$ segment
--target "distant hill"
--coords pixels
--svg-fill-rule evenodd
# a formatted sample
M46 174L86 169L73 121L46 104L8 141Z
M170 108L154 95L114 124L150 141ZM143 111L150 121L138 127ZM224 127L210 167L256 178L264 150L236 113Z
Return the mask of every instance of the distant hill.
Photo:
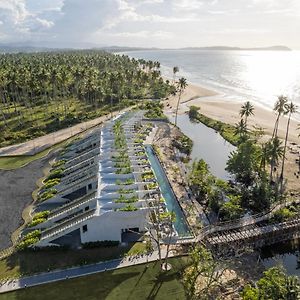
M279 45L279 46L264 47L250 48L231 47L225 46L220 46L202 47L191 47L181 48L181 50L232 50L230 51L235 50L244 51L242 50L251 51L292 51L292 49L288 48L289 47Z
M110 52L125 52L129 51L150 50L163 50L159 48L153 48L155 47L150 48L136 47L131 47L113 46L107 46L105 47L97 47L92 49L96 49L103 50Z
M143 51L148 50L146 51L157 50L223 50L227 50L232 51L236 50L243 51L241 50L264 51L291 51L291 49L285 46L279 46L264 47L256 48L245 48L222 46L200 47L194 47L176 48L178 49L172 48L153 48L155 47L149 48L145 47L145 48L141 47L111 46L92 47L88 47L85 49L100 50L104 50L110 52L120 52L139 51ZM36 52L65 51L77 49L80 49L75 47L66 48L54 47L44 47L32 45L24 43L0 44L0 53L14 53L23 52L27 53L32 52Z

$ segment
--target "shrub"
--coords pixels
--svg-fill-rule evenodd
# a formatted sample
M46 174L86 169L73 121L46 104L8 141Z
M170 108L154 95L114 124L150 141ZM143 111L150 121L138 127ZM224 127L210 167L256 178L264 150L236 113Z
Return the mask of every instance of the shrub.
M41 234L41 231L39 230L35 230L25 235L20 243L16 247L18 251L21 251L27 248L28 248L28 246L32 245L38 242L40 238Z
M58 169L52 170L45 180L45 182L46 182L52 179L59 178L63 177L64 176L63 172L64 174L64 168L60 168Z
M55 179L50 179L45 182L43 188L44 190L49 189L54 186L60 183L61 179L59 178L53 178Z
M59 160L55 162L52 166L52 168L56 168L61 166L65 164L66 162L66 160L62 160L64 159L60 160Z
M40 212L34 215L33 219L32 220L27 226L29 227L33 227L37 225L46 221L48 217L48 216L50 213L50 211L44 211Z
M42 193L38 195L38 200L40 201L44 201L51 198L55 195L57 194L57 190L52 188L48 190L47 190Z
M126 211L124 212L132 211L136 211L139 209L131 204L128 204L122 208L116 209L119 211Z
M138 201L138 197L137 196L133 196L129 198L125 198L122 194L120 197L121 198L116 199L115 202L116 203L133 203Z
M275 212L273 217L275 221L280 222L282 222L295 216L296 214L296 212L291 209L287 208L283 208Z

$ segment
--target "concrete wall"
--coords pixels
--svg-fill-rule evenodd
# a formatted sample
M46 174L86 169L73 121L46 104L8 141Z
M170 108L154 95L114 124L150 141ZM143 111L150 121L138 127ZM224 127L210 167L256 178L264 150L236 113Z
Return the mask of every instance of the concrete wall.
M93 218L86 222L82 223L81 229L81 242L84 243L96 241L111 240L117 240L121 242L121 235L122 229L125 229L138 227L142 232L145 227L145 218L146 210L141 209L134 212L109 212ZM87 225L88 230L85 232L83 232L83 225Z

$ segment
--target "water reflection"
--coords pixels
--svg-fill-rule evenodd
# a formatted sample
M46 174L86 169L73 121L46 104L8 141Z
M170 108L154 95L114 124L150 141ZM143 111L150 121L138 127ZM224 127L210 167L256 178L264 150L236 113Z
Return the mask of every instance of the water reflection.
M289 275L295 275L300 276L300 256L299 251L300 249L299 240L295 240L289 242L283 243L279 243L268 247L264 247L261 251L261 258L262 256L264 267L268 268L279 265L284 267Z
M194 143L191 155L192 160L202 158L209 164L211 173L219 178L224 179L229 179L229 174L225 169L227 161L231 151L235 150L234 146L224 140L222 136L214 130L206 126L201 123L195 123L190 121L187 113L182 115L178 115L178 119L177 124L183 133L193 140ZM175 117L171 114L167 114L167 115L171 122L174 122Z

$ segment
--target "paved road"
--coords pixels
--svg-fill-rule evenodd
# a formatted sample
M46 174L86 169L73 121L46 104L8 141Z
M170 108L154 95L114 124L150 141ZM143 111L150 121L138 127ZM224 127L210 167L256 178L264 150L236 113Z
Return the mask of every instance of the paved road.
M63 270L52 271L18 279L10 280L4 283L0 287L0 293L3 293L28 287L33 286L39 285L51 282L59 281L97 273L104 272L108 270L112 270L145 263L158 260L158 251L154 251L151 255L146 255L140 256L136 258L132 256L127 258L119 259L83 266L75 267ZM162 249L162 256L164 259L166 252ZM177 256L172 253L172 252L169 255L169 257Z

